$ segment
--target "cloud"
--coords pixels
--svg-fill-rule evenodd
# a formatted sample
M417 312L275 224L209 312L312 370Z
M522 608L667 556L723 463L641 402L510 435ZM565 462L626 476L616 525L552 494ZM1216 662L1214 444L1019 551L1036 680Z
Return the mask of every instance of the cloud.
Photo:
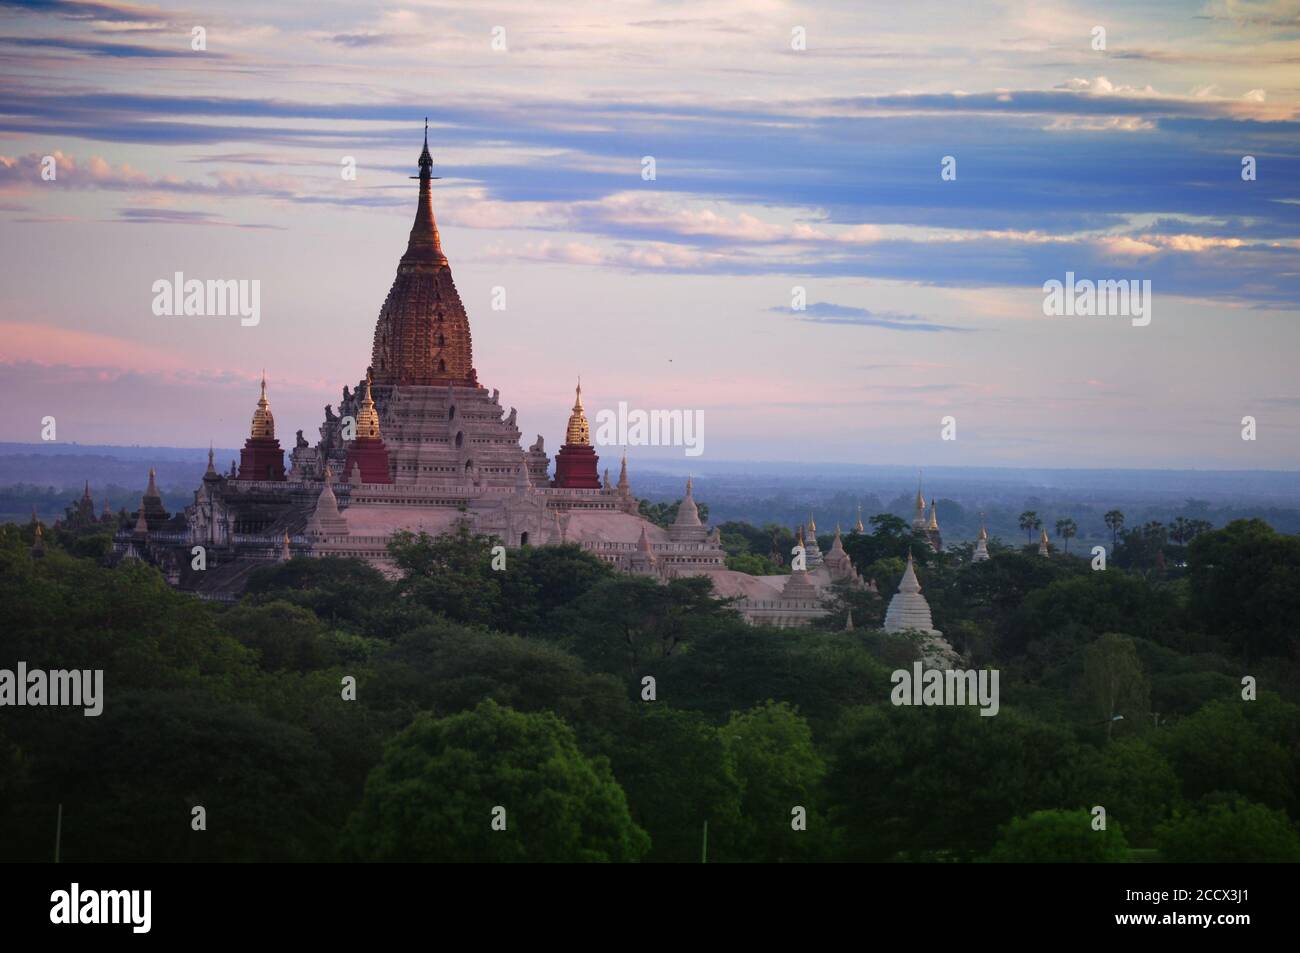
M395 47L417 45L421 42L421 38L414 35L388 34L377 33L353 33L349 34L335 34L328 37L330 42L347 48L358 49L377 47Z
M119 208L117 212L119 221L135 224L197 225L227 227L246 229L284 229L284 226L270 224L238 223L227 221L215 214L201 211L151 208Z
M92 2L88 0L0 0L0 8L23 13L52 15L63 19L115 23L152 23L163 22L176 15L163 12L157 8L110 2Z
M162 59L191 58L199 56L221 59L225 58L223 54L212 52L197 53L191 50L188 44L172 47L153 47L136 44L83 40L33 37L0 36L0 44L28 49L34 48L86 54L97 57L136 59Z
M891 312L874 312L864 308L841 305L825 302L819 302L808 305L802 313L787 307L775 307L768 309L773 312L792 315L798 320L811 323L860 326L902 331L935 332L949 331L967 334L975 329L932 323L916 315Z

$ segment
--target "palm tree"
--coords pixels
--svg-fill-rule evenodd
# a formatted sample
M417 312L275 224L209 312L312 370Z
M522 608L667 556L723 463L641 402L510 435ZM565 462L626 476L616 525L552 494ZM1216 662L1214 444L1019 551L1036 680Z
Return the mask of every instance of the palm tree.
M1169 531L1169 538L1180 546L1187 544L1195 533L1190 526L1190 521L1182 515L1174 519Z
M1077 534L1077 523L1071 518L1066 518L1056 521L1056 534L1065 539L1065 551L1068 555L1068 550L1069 540Z
M1026 511L1019 515L1019 527L1027 532L1027 542L1032 544L1032 533L1041 528L1042 523L1035 511Z
M1117 538L1118 534L1123 528L1125 521L1124 513L1118 510L1114 510L1107 512L1104 516L1104 521L1106 526L1112 530L1112 554L1117 546Z

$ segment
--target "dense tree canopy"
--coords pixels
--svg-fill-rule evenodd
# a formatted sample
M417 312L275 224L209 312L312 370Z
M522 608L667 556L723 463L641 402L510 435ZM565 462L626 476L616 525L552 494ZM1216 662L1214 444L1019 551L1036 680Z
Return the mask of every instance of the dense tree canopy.
M493 550L498 541L460 526L440 537L408 533L393 543L394 572L387 575L358 560L297 558L258 569L240 603L226 607L175 592L155 569L131 559L109 568L94 527L47 533L45 556L31 557L32 525L0 525L0 669L103 669L105 711L89 719L77 708L6 707L0 725L0 841L12 859L48 860L56 807L64 805L63 854L69 860L217 860L457 859L698 861L707 835L710 861L1122 859L1130 844L1175 860L1295 860L1300 797L1300 644L1291 628L1300 604L1300 542L1254 520L1209 530L1191 517L1168 527L1110 518L1119 545L1108 569L1096 571L1086 555L991 547L992 559L972 564L968 546L934 554L903 519L884 514L842 540L860 572L884 593L838 589L818 625L792 630L747 625L702 577L662 581L619 574L576 546ZM893 705L890 674L919 658L917 637L877 629L910 550L937 626L973 666L1000 672L1001 709L991 718L969 707ZM769 574L794 542L787 528L731 523L722 534L733 568ZM1107 810L1107 835L1091 830L1091 809ZM193 809L202 806L207 830L191 828ZM505 808L505 830L492 828L496 806Z
M649 850L650 839L631 819L624 794L603 759L590 760L579 751L572 729L549 712L520 713L486 700L470 711L440 719L423 712L386 747L384 758L368 779L362 802L345 835L345 849L363 860L412 861L636 861Z

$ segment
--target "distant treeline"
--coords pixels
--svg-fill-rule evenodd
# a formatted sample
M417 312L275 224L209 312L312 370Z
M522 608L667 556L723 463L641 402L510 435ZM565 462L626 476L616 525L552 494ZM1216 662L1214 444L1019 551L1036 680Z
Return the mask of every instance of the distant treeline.
M0 522L22 523L30 520L33 508L42 521L50 522L63 517L67 507L77 502L82 496L84 489L58 489L52 486L41 486L25 483L0 487ZM105 487L92 487L96 515L101 512L107 499L110 510L115 514L124 508L130 513L138 510L144 486L143 480L139 489L112 484ZM176 512L193 501L192 493L162 491L163 502L170 512Z

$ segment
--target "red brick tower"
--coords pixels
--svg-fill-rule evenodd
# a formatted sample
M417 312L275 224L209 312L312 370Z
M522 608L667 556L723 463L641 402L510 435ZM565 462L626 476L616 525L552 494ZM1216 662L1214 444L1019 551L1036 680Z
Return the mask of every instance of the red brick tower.
M371 393L371 375L368 370L365 394L356 418L356 438L348 445L344 478L351 479L355 468L359 467L362 483L392 483L387 449L380 433L379 417Z
M555 459L556 471L553 487L561 488L600 489L602 485L598 473L598 457L591 445L589 427L581 400L581 385L578 381L575 404L568 422L565 444L561 447Z
M260 397L253 415L250 435L242 449L238 477L239 481L282 481L286 480L282 448L275 436L274 421L266 394L266 379L263 373Z

